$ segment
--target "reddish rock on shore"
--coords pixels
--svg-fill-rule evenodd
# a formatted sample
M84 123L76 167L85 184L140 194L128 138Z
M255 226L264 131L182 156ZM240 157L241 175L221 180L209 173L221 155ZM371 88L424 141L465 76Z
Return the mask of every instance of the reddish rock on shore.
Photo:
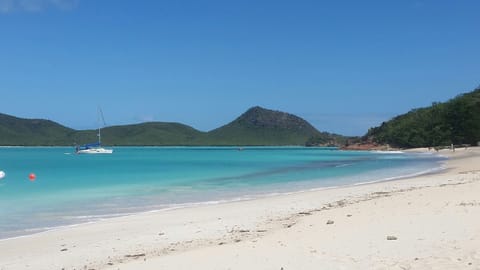
M384 151L393 150L389 145L381 145L374 143L368 142L364 142L366 143L357 143L344 146L339 149L344 150L380 150Z

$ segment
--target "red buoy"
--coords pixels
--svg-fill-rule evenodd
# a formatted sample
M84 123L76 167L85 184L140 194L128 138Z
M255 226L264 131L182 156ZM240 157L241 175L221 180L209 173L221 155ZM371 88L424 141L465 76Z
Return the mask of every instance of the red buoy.
M33 173L30 173L29 176L30 181L33 181L31 182L35 181L36 177L37 176Z

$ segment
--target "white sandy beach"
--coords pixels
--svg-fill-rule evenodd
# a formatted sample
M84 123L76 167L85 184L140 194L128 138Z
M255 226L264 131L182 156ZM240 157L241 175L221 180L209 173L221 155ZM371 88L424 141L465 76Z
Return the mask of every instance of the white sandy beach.
M23 269L136 269L308 269L480 269L480 147L454 151L444 150L439 152L450 157L446 165L446 170L440 173L393 181L282 195L252 200L146 213L75 226L12 239L0 240L0 270Z

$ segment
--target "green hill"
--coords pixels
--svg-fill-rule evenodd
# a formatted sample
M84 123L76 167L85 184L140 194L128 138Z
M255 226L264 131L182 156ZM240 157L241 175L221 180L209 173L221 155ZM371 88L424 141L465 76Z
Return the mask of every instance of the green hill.
M199 131L189 126L178 123L152 122L130 125L114 126L102 128L102 143L106 145L139 146L147 145L152 146L164 146L181 145L185 146L216 145L323 145L338 141L341 136L327 133L322 133L317 130L306 121L294 115L282 112L269 110L259 107L253 107L229 124L209 132ZM0 145L68 145L89 143L97 140L97 130L74 130L48 120L26 119L0 114Z
M66 145L71 145L72 142L70 138L76 131L49 120L37 119L24 119L4 114L0 114L0 145L9 146L17 145L28 146L43 145L43 146Z
M144 145L148 145L152 146L157 145L166 145L170 146L177 145L195 145L201 140L204 135L204 133L184 124L176 123L154 122L150 122L134 125L114 126L102 129L102 137L104 138L104 142L110 145L140 146Z
M405 148L420 147L429 147L444 146L452 144L458 145L463 144L477 145L480 140L480 88L471 92L460 95L444 103L433 103L431 107L415 109L405 114L398 116L387 122L382 123L379 127L371 128L366 135L366 139L383 144L389 144L392 146Z
M207 132L209 143L217 145L305 145L306 141L314 136L323 137L321 133L306 121L294 115L283 112L265 109L257 106L250 109L230 123L217 129ZM329 138L325 138L325 142L328 142Z

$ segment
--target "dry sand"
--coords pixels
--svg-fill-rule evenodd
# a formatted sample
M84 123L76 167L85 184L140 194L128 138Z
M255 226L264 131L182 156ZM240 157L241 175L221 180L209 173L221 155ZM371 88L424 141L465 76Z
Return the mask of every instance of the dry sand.
M444 150L439 153L450 157L445 170L440 173L387 182L297 193L253 200L146 213L75 226L18 238L0 241L0 270L21 269L136 269L308 269L480 269L480 147L453 151Z

